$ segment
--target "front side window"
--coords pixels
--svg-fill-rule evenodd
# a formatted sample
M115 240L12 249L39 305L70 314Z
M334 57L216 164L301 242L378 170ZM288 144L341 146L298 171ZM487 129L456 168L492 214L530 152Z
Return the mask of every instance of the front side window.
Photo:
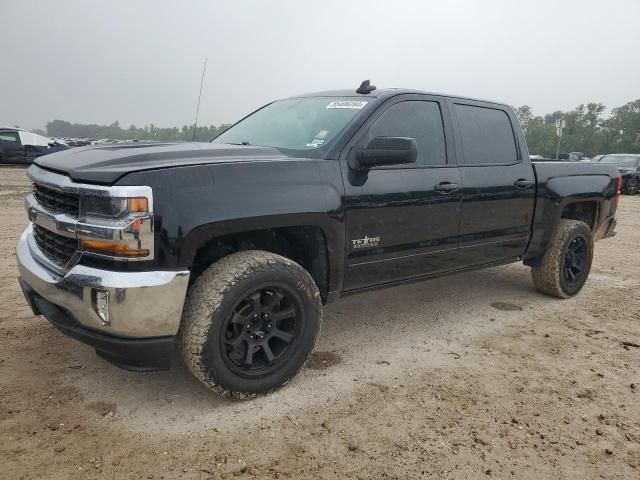
M13 143L18 143L18 136L17 132L13 132L9 131L10 132L0 132L0 142Z
M289 150L314 150L327 146L369 102L360 98L340 97L306 97L304 98L281 100L268 105L248 116L213 140L214 143L263 146Z
M508 115L503 110L459 104L455 104L455 112L460 131L465 164L509 164L517 161L517 152L514 134Z
M381 115L369 129L369 138L380 136L391 137L407 137L416 139L418 152L416 164L421 165L446 165L446 154L445 139L442 116L438 103L430 101L404 101L391 106Z

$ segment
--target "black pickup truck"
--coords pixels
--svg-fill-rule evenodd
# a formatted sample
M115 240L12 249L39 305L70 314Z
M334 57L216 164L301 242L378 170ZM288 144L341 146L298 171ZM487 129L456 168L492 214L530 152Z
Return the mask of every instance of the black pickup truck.
M244 118L210 143L120 144L78 148L37 158L28 171L34 187L25 202L30 223L17 245L20 284L35 314L41 314L62 331L94 347L99 355L124 369L147 370L167 368L176 343L191 373L217 393L242 397L267 392L282 385L300 369L313 348L321 326L322 304L367 289L520 261L531 268L537 290L563 299L577 294L587 280L593 256L593 242L613 235L621 182L615 165L566 162L531 163L523 134L512 108L498 103L399 89L378 90L364 82L359 89L302 95L270 103Z

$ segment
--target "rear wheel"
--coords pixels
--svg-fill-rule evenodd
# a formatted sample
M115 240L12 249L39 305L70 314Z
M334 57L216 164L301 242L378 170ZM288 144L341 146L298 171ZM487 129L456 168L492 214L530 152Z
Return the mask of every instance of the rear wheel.
M321 304L319 292L312 278L300 265L284 257L264 251L243 251L223 258L204 271L188 291L178 342L187 367L201 381L218 393L227 396L246 397L268 392L286 383L302 366L313 348L321 326Z
M589 275L593 257L593 243L592 232L584 222L573 220L561 219L554 233L540 266L532 268L532 277L535 288L540 292L560 298L568 298L578 293L584 285Z

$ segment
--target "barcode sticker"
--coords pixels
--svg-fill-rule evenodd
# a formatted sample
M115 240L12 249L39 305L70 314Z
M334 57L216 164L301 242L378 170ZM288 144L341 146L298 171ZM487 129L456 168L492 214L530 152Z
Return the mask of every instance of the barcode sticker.
M366 101L331 101L326 107L326 109L355 109L360 110L365 107L368 102Z

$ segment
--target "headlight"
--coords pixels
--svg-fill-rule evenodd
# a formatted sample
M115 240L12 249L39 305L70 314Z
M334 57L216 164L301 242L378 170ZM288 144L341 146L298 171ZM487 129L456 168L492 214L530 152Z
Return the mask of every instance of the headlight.
M140 196L123 197L85 194L81 195L81 221L75 226L81 249L86 252L116 259L153 259L153 223L152 198L150 190L148 197Z
M84 217L94 217L114 219L120 219L132 213L145 212L149 211L147 198L141 197L124 198L88 195L82 196L82 211Z

